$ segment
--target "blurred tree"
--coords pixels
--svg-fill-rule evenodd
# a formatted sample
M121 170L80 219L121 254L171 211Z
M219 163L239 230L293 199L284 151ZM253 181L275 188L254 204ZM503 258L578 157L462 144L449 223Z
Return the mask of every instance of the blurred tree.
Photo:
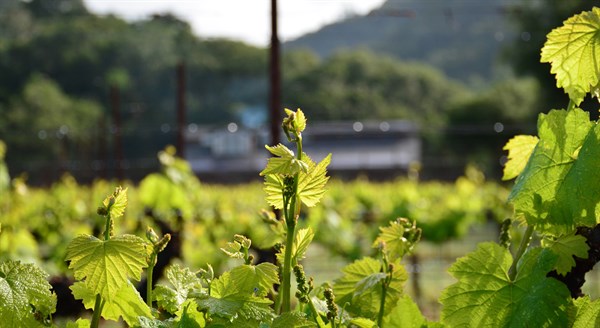
M74 153L81 159L88 158L92 155L89 148L97 134L96 124L101 112L100 106L93 101L72 98L66 95L55 82L41 75L34 75L26 84L20 95L13 98L8 105L0 107L0 111L4 119L0 127L0 133L6 142L8 150L7 163L24 162L29 166L39 169L56 159L69 160Z
M425 131L437 130L445 124L447 111L451 103L466 92L463 86L449 80L440 72L428 66L414 63L401 62L385 56L379 56L367 51L340 53L331 57L319 65L311 64L312 68L297 73L297 77L286 82L284 89L284 103L291 108L301 107L312 120L355 120L378 119L405 119L415 121L420 124Z
M83 0L28 0L26 1L22 1L27 9L37 18L46 18L69 15L75 15L79 16L88 14L88 11L84 4Z

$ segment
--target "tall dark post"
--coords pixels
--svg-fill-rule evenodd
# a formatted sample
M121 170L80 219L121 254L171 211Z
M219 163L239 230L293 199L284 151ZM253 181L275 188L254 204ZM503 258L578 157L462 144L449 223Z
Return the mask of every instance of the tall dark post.
M111 85L110 90L110 95L114 128L114 145L116 168L116 176L118 180L123 180L124 176L123 167L123 161L124 157L122 143L121 135L122 129L122 125L120 113L120 94L119 89L116 85Z
M271 0L271 33L270 56L270 65L269 69L270 77L270 122L271 144L274 145L278 144L280 139L281 120L281 83L280 60L280 46L278 37L277 22L277 0Z
M176 148L179 156L183 158L185 153L185 144L184 135L186 123L185 112L185 91L186 87L185 74L185 66L183 62L179 62L176 73L177 77L177 101L176 105L177 111L177 135Z

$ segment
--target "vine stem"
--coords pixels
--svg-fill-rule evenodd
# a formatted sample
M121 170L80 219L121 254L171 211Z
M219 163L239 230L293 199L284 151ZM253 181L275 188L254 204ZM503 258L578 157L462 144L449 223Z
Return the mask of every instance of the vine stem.
M297 218L300 210L300 202L298 198L298 191L299 173L294 174L293 191L290 198L286 198L284 194L284 213L287 230L282 277L282 305L281 312L289 312L291 309L291 272L292 252L293 244L295 239L296 225ZM295 141L297 148L297 152L296 156L299 161L302 157L302 139L301 135L295 133Z
M515 280L517 273L517 264L529 245L534 229L532 225L528 225L527 229L522 239L518 249L514 257L513 262L508 272L510 280L513 281Z
M100 318L103 308L105 302L104 302L99 294L96 295L95 303L92 320L90 326L92 328L97 328L99 325ZM108 213L106 216L106 223L104 235L104 240L107 241L111 238L110 233L111 221L112 219L110 215L110 208L108 208Z
M146 298L147 304L150 308L152 307L153 297L152 284L153 286L153 273L154 265L156 257L156 254L153 254L150 261L150 264L147 269L147 287L146 285L147 293Z

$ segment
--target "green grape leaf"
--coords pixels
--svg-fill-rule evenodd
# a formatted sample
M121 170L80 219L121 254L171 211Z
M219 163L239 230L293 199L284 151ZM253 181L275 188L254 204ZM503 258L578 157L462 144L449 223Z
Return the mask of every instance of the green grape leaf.
M568 235L563 236L551 242L548 248L559 257L556 264L556 269L557 273L564 276L572 270L570 269L576 265L575 261L573 257L574 256L584 259L588 258L588 253L589 247L586 242L586 238L580 235L575 235L574 232Z
M591 91L592 87L597 87L600 83L600 39L600 8L595 7L591 11L583 12L566 20L563 26L555 29L548 34L546 42L541 52L541 62L551 63L551 73L556 74L557 87L562 87L576 105L580 104L587 93Z
M573 302L575 306L576 312L575 319L572 328L579 328L600 327L600 301L596 300L592 302L588 296L584 296L577 299Z
M354 318L350 320L351 327L364 328L378 328L377 324L373 321L369 319L363 318ZM396 326L399 327L405 327L403 326ZM395 326L389 326L392 327L397 327Z
M314 207L321 199L326 191L325 186L329 178L327 175L327 167L330 163L331 159L331 154L329 154L320 162L316 164L305 154L303 154L302 158L304 162L306 162L308 166L308 173L301 173L299 177L298 188L298 195L302 203L303 203L308 207Z
M163 308L172 314L175 314L181 307L188 298L189 293L193 291L202 290L201 280L192 272L187 268L182 267L178 264L173 264L168 267L164 273L170 286L159 284L154 288L154 298L156 301L158 306Z
M324 158L320 163L316 164L304 153L301 161L307 165L307 174L303 171L299 171L298 191L298 195L302 203L309 207L315 206L326 192L325 186L329 178L326 175L326 169L331 160L331 154ZM265 176L264 190L267 195L266 199L269 204L278 209L283 209L283 192L284 186L283 177L273 174L269 174Z
M296 234L294 242L292 246L292 267L298 264L298 262L304 258L305 253L314 237L314 233L310 227L302 229L300 229ZM282 247L281 251L276 254L277 260L280 264L284 262L285 247Z
M460 259L451 266L448 271L458 282L450 286L441 293L440 301L444 307L441 314L442 322L450 326L467 327L568 327L567 309L570 302L570 292L562 283L555 279L546 277L547 273L552 270L556 262L556 255L547 249L535 248L525 253L519 263L515 280L511 282L508 272L512 262L512 257L508 250L496 243L480 243L475 251Z
M555 206L550 208L552 217L561 218L561 222L573 222L573 226L594 226L600 222L600 185L598 181L600 174L597 168L600 167L600 125L596 124L589 132L578 154L578 158L572 166L562 182L557 192Z
M569 111L559 110L553 110L546 114L540 114L538 121L538 133L540 139L523 171L518 177L509 196L509 201L513 204L517 216L522 216L531 225L542 225L548 223L570 227L573 223L573 218L569 216L555 215L556 209L551 206L556 206L556 201L558 190L564 187L563 181L572 168L574 163L579 156L584 141L593 124L589 119L589 114L579 109L574 109Z
M50 316L55 311L56 305L56 295L51 292L51 286L47 281L48 275L43 271L33 264L24 264L19 261L13 261L9 260L0 264L0 319L4 327L31 327L42 326L41 322L38 322L35 317L39 315L44 319Z
M109 303L123 285L128 282L128 277L139 281L143 268L147 266L145 242L139 237L132 235L117 236L105 241L89 235L80 235L71 241L67 249L66 260L70 261L69 268L74 270L76 280L85 280L86 287L95 294L99 294Z
M284 182L282 177L278 175L265 175L264 190L266 194L266 198L267 203L277 209L283 209L283 196Z
M67 322L66 327L67 328L89 328L91 324L91 323L88 319L80 318L77 321L73 322Z
M225 247L219 249L232 258L241 259L243 259L245 255L244 254L241 250L242 248L241 244L234 242L227 242L225 246Z
M342 269L343 277L335 281L334 286L334 290L336 297L336 303L341 304L349 303L347 310L356 315L370 319L374 319L378 316L381 296L381 281L386 277L381 271L382 263L370 257L366 257L350 264ZM396 262L392 276L392 280L388 289L384 310L386 315L391 310L403 292L403 285L407 278L407 274L402 265Z
M253 265L242 265L235 268L230 271L230 278L237 287L238 293L244 293L249 295L253 294L257 296L266 296L273 287L273 285L279 283L278 274L278 268L273 263L264 262L255 266Z
M117 187L114 193L106 198L103 202L104 207L108 210L110 215L113 220L122 216L127 205L127 188L124 189L120 187Z
M521 135L517 135L507 142L503 149L508 151L508 159L504 167L502 180L510 180L517 177L524 169L532 153L539 140L537 136Z
M389 327L395 327L418 328L427 327L427 320L423 316L417 305L412 300L408 295L403 295L398 301L396 305L384 319L384 326Z
M148 317L152 317L152 313L150 309L141 297L135 287L131 282L127 281L114 296L110 301L106 301L102 310L101 316L108 320L118 321L121 316L129 326L133 326L138 323L138 317L143 316ZM84 282L75 282L70 288L75 299L82 300L86 309L93 309L95 305L96 295L93 291L88 288Z
M270 305L273 302L268 299L255 296L253 291L239 289L239 284L233 280L230 272L225 272L218 278L213 281L211 285L210 295L202 296L196 299L200 309L207 312L212 315L229 319L239 316L244 319L270 320L274 317Z
M271 328L287 328L291 327L298 328L307 328L318 327L315 323L307 319L305 314L300 312L284 312L279 316L274 319Z
M397 221L392 221L389 226L383 227L379 227L380 233L374 242L372 247L377 248L382 244L384 245L384 249L388 255L391 262L396 261L396 259L400 259L412 249L413 243L412 243L404 237L405 229L401 223Z
M272 157L268 159L268 163L264 170L260 172L260 175L263 176L271 174L294 175L300 171L306 172L308 166L302 161L297 159L292 151L282 144L277 144L279 145L273 147L265 146L271 153L278 157Z

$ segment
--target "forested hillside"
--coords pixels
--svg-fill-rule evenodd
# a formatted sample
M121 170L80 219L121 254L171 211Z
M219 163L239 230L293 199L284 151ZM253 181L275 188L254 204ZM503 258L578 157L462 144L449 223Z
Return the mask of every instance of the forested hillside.
M182 65L185 76L186 125L242 123L242 116L249 110L266 112L268 91L268 50L231 40L209 39L193 34L188 23L170 14L158 13L143 20L129 22L114 16L98 16L88 11L82 0L4 0L0 4L0 137L7 144L6 159L12 176L27 172L32 183L49 183L65 171L86 179L114 176L117 134L122 138L124 160L128 170L140 176L157 168L155 153L176 141L176 69ZM284 46L282 65L282 97L284 106L303 109L313 120L365 120L404 119L416 122L423 132L426 161L438 163L443 160L458 167L475 160L480 166L497 165L501 146L510 135L533 129L522 122L530 122L550 99L560 106L566 98L561 95L540 95L538 81L546 81L547 73L535 74L539 55L532 52L557 20L590 5L580 0L553 6L551 1L514 7L508 0L479 1L401 1L391 0L365 17L351 17ZM495 64L503 49L510 50L511 63L516 63L518 79Z

